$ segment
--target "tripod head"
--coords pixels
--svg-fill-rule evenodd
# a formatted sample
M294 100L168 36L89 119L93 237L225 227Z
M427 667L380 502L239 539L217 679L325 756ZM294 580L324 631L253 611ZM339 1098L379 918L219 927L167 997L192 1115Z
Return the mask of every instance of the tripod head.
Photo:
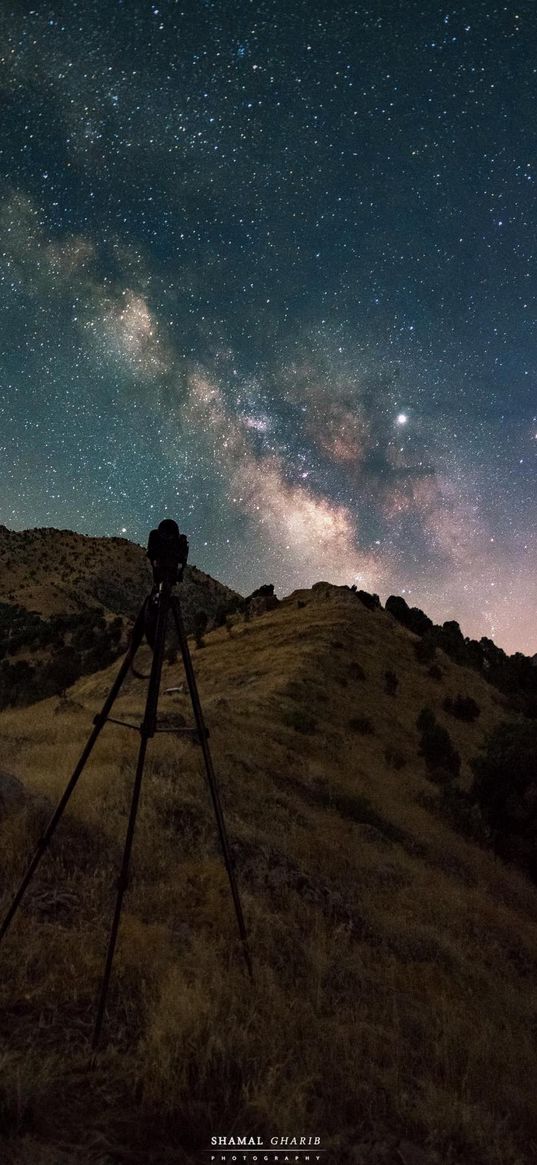
M171 587L182 580L184 569L188 559L189 545L186 536L180 533L177 523L171 519L164 519L157 528L150 532L148 543L147 555L151 562L153 573L153 579L156 586L166 582Z

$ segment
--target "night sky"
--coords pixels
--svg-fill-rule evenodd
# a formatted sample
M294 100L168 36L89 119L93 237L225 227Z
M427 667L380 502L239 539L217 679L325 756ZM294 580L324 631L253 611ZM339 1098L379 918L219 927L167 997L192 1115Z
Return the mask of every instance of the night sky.
M11 528L52 526L146 542L149 529L166 516L175 517L190 539L190 562L243 593L273 581L279 596L322 579L404 597L438 621L457 619L466 635L491 637L508 651L537 652L537 337L536 333L537 9L534 3L318 2L314 0L122 0L2 5L0 17L0 440L1 474L0 521Z

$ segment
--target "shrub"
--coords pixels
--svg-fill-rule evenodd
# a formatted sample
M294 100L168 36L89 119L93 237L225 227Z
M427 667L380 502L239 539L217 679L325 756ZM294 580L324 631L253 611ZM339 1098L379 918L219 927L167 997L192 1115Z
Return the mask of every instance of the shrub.
M494 848L500 855L521 865L537 882L537 725L533 722L503 722L488 736L481 754L470 762L475 777L472 792L486 822L491 829Z
M306 734L310 734L314 732L317 726L317 722L316 718L298 708L285 711L283 715L283 721L285 725L292 728L296 731Z
M473 797L463 790L451 785L443 790L439 808L442 815L457 832L481 844L485 844L489 839L489 832L486 827L483 817Z
M480 715L480 707L472 697L464 696L459 693L454 700L448 696L444 701L443 706L445 710L458 719L468 722L474 722Z
M227 616L227 611L226 604L221 603L217 606L214 617L214 621L215 627L221 627L225 625Z
M422 638L414 643L414 652L419 663L429 663L435 658L436 652L436 646L431 637L427 633Z
M417 728L421 731L426 730L434 725L436 718L432 710L428 706L424 706L421 710L417 718L416 723Z
M0 707L11 705L23 704L36 697L34 681L35 675L33 666L26 661L22 660L10 665L7 661L3 661L0 670Z
M429 777L440 784L447 783L460 773L461 757L455 748L446 729L437 722L433 712L428 708L423 708L417 719L417 725L421 732L420 753L424 758Z
M355 661L352 661L349 667L349 673L352 679L356 679L362 681L366 681L366 675L363 669L359 663Z
M207 627L208 619L207 613L203 610L199 610L195 613L193 621L194 634L196 645L199 649L204 646L203 635Z
M432 664L428 669L427 673L429 677L435 680L439 681L442 679L443 673L440 667L436 664Z
M63 692L77 680L81 673L81 666L80 655L72 648L66 647L55 653L45 669L44 678L45 684L50 684L54 692Z
M385 693L392 696L396 695L399 684L398 676L392 671L388 670L385 673L385 685L384 689Z
M374 727L369 717L353 717L348 721L348 725L351 731L366 735L370 735L374 734Z
M406 765L407 759L401 751L390 745L385 748L384 754L385 760L389 767L398 771Z

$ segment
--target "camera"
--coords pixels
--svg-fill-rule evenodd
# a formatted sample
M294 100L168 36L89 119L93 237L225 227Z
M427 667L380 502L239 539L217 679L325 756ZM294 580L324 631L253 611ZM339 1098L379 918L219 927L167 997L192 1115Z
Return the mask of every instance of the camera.
M171 586L182 580L184 568L187 562L189 549L188 541L185 535L180 533L177 523L171 519L164 519L157 528L150 532L148 542L147 555L151 562L155 586L165 582Z

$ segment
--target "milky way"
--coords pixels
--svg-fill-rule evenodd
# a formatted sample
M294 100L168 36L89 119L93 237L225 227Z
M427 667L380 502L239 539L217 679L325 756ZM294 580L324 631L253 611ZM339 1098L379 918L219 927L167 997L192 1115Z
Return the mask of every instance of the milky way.
M356 5L297 0L71 3L3 6L0 18L1 522L15 529L47 525L146 541L149 529L164 516L175 516L190 538L191 562L244 593L272 581L279 595L322 579L404 596L438 621L457 619L466 635L492 637L507 650L537 651L537 490L536 195L537 17L533 5L383 3Z

